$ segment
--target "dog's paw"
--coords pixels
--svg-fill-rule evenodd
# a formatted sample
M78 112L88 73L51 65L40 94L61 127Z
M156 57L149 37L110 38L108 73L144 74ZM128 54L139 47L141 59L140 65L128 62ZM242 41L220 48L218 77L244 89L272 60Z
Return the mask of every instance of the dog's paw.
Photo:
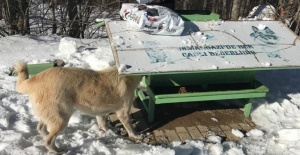
M129 136L129 139L136 142L142 142L145 137L146 136L142 134L138 135L137 134Z
M67 150L59 148L58 148L55 146L47 146L46 144L46 148L47 148L49 152L57 154L61 155L59 154L63 154L67 153Z

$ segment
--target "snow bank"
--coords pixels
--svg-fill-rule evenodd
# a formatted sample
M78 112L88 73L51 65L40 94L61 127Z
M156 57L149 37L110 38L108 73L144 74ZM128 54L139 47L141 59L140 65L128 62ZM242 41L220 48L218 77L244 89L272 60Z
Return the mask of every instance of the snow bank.
M168 145L160 146L133 143L122 136L117 135L113 131L103 132L99 130L95 118L78 112L73 115L65 132L58 137L57 146L68 149L67 155L80 154L99 155L97 154L114 155L133 154L144 155L171 155L178 154L182 155L215 154L240 155L247 154L266 154L297 155L300 151L300 80L299 82L300 74L299 70L281 70L277 71L268 71L258 72L257 79L269 88L270 90L266 98L256 99L253 100L253 109L251 113L252 121L257 125L257 129L253 129L244 136L240 142L223 142L221 137L215 136L211 136L204 140L199 140L187 141L183 144L180 142L175 142ZM10 66L18 60L24 60L29 63L34 63L47 62L58 58L64 60L68 66L84 67L98 70L105 66L114 65L113 57L107 40L81 40L77 39L63 40L56 36L39 37L27 36L11 36L4 38L0 38L0 53L1 57L0 66L0 154L10 155L21 154L19 155L27 154L34 155L47 154L43 139L37 132L36 127L38 120L32 110L28 97L15 92L15 85L16 77L8 76ZM57 49L62 45L61 51ZM241 134L237 132L237 136Z

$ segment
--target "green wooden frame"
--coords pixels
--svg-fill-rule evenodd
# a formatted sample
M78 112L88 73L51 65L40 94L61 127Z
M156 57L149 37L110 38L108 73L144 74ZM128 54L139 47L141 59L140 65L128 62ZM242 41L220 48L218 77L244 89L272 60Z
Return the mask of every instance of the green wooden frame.
M54 67L54 63L42 63L38 64L27 64L28 70L30 76L33 76L49 68ZM17 75L17 73L14 73L13 71L8 75Z
M40 64L28 64L28 68L29 74L30 75L32 76L37 74L49 68L52 68L54 65L54 63L42 63Z
M146 87L147 91L143 91L137 88L136 93L141 100L147 112L148 116L148 122L153 122L154 118L155 104L165 104L185 102L204 101L220 100L235 99L240 99L245 102L244 111L244 115L246 118L250 116L252 105L252 98L264 97L268 91L268 88L259 82L255 80L255 71L236 71L234 72L206 72L198 74L194 73L173 75L172 74L156 75L155 76L151 75L146 76L143 78L143 82ZM190 85L197 86L201 89L201 92L176 93L172 92L168 93L163 93L156 91L157 87L164 88L162 87L169 88L181 86L192 86ZM221 86L223 84L233 85L231 90L231 88L224 90L214 90L208 88L211 85ZM247 88L237 89L233 89L234 85L242 85L247 84L250 86Z
M175 10L175 12L177 12L184 21L206 21L219 20L220 18L219 14L217 14L207 10Z

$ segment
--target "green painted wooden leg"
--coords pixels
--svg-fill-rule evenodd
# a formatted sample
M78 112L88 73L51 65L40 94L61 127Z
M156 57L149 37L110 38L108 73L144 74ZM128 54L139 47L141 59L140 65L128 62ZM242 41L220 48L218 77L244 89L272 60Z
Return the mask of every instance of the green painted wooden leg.
M134 92L135 97L139 97L139 93L140 89L138 88L136 88Z
M248 118L250 116L252 105L252 99L247 99L246 102L244 109L244 114L245 118Z
M139 97L148 115L148 122L152 122L154 121L154 117L155 103L151 97L152 96L148 96L146 97L142 90L141 90L137 88L135 92Z
M154 121L154 116L155 104L152 98L150 96L149 100L148 109L148 122L150 123Z

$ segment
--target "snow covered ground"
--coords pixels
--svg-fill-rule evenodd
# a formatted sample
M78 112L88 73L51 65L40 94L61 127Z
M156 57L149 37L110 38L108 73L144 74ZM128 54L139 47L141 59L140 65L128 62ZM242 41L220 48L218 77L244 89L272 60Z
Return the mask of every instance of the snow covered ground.
M221 138L217 136L211 136L204 141L199 140L187 141L184 145L177 141L165 146L155 146L144 144L136 144L119 135L111 131L105 133L99 130L95 118L79 113L75 113L72 117L67 128L64 133L57 138L57 145L61 148L68 150L67 155L79 154L96 155L136 155L140 154L147 155L171 155L175 154L182 155L201 155L205 154L216 155L258 155L262 154L275 155L288 155L299 154L300 150L300 112L299 108L300 104L300 70L279 70L275 71L264 71L258 72L257 79L271 89L266 98L254 99L254 106L251 116L257 127L245 135L237 130L233 130L234 134L243 138L238 142L221 142ZM72 66L95 69L97 70L110 65L114 65L114 61L112 55L107 39L97 40L84 40L69 38L61 38L55 35L42 37L34 36L16 36L0 38L0 145L0 155L32 155L49 154L43 144L43 140L36 130L38 119L35 115L29 102L28 97L15 92L15 85L16 77L12 76L8 76L11 67L16 61L21 60L31 63L38 63L49 62L58 58L67 62L67 66Z

